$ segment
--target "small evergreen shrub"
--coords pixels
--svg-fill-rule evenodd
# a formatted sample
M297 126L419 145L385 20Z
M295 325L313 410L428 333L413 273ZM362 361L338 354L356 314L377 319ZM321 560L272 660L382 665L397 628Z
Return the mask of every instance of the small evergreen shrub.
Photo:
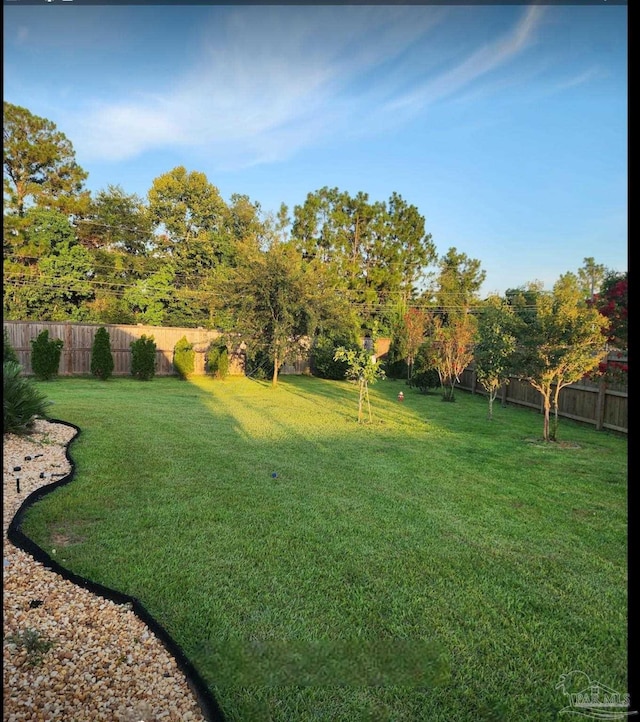
M95 334L92 347L91 364L90 368L91 374L103 380L106 380L111 377L114 367L114 361L110 345L110 337L109 333L105 327L100 327Z
M57 375L58 371L63 343L62 339L49 339L49 332L45 329L39 334L35 340L31 340L32 351L31 352L31 364L33 372L37 379L42 380L48 380Z
M143 334L140 338L130 343L132 355L131 364L131 374L136 378L140 380L151 380L155 374L156 362L156 345L153 336L148 337Z
M182 379L186 379L188 375L193 373L195 366L195 352L192 344L187 339L184 335L176 344L174 348L173 361L173 366L177 373Z
M19 364L19 359L17 354L10 342L7 331L8 330L4 329L3 340L3 362L12 361Z
M21 375L22 371L20 364L15 361L4 361L3 366L3 395L4 429L3 433L28 434L32 427L36 417L45 417L45 410L51 403L35 386L31 380Z
M206 353L206 372L218 378L223 379L228 375L229 369L229 361L227 345L216 341L212 341L209 346Z

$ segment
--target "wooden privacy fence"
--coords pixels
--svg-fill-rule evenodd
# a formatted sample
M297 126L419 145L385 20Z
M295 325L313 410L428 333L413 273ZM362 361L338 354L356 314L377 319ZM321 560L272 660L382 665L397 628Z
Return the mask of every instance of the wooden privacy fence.
M220 337L219 331L197 328L162 327L138 325L84 324L57 322L4 321L3 325L12 346L15 350L26 375L31 375L31 342L44 330L48 330L50 339L60 338L64 343L58 374L67 376L90 374L91 354L95 333L103 325L109 333L111 349L114 361L114 375L131 375L131 352L130 343L144 335L153 337L156 345L156 376L174 375L173 354L176 343L184 336L194 345L195 357L194 374L205 374L205 355L210 342ZM244 374L244 354L239 347L230 355L229 374Z
M572 384L561 389L558 401L558 412L559 416L594 425L597 430L607 429L628 434L628 390L609 388L604 381L592 383L584 381L578 384ZM543 412L543 402L541 394L528 383L512 378L509 383L502 386L497 398L504 404L511 404L529 407ZM463 373L457 387L474 393L487 394L483 387L477 382L475 370L470 366Z

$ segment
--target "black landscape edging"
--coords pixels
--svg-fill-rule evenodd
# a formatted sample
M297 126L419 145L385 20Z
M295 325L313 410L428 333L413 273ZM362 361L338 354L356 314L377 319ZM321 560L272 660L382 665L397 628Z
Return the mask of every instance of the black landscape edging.
M215 698L198 672L180 647L169 634L151 615L138 599L99 584L75 574L64 568L40 547L21 531L21 523L27 509L42 498L56 489L71 482L75 475L75 465L69 453L69 446L81 432L80 428L71 423L55 419L47 419L51 423L62 424L73 428L78 432L65 447L65 455L71 467L70 473L58 480L35 490L23 502L14 516L7 530L7 537L12 544L31 555L34 559L65 579L90 592L120 605L129 604L135 613L158 638L174 659L196 696L202 712L208 722L225 722L224 716Z

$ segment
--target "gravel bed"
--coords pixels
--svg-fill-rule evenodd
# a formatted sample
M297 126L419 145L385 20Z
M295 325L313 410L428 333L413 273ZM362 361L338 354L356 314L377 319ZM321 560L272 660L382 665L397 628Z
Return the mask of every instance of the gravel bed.
M64 451L77 432L67 425L38 420L30 436L5 435L3 441L3 664L3 722L31 721L98 722L103 720L111 722L205 722L205 718L192 690L173 657L142 621L127 607L94 595L62 578L7 541L7 529L16 511L31 492L71 471ZM20 480L20 494L16 489L16 475Z

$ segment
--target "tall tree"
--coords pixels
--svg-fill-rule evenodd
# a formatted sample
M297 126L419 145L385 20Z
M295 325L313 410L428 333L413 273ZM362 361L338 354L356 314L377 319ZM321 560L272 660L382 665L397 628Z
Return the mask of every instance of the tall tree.
M568 273L560 277L550 292L537 292L534 310L523 318L524 322L519 332L516 359L516 373L539 391L542 397L544 414L543 437L544 441L555 441L557 436L559 395L562 388L578 381L598 367L600 361L606 354L605 345L608 320L586 302L576 274ZM550 425L550 413L553 406L554 424Z
M387 310L394 307L398 300L407 301L415 292L424 270L435 258L435 249L430 236L425 233L425 221L414 206L407 204L396 192L390 197L388 205L383 202L371 202L366 193L360 192L353 196L336 188L324 188L308 195L304 204L295 207L292 235L303 257L317 259L333 268L335 281L359 308L363 323L371 324L375 320L388 324Z
M71 214L81 211L88 199L88 193L82 191L87 174L76 162L73 146L64 134L58 130L53 122L35 115L26 109L4 101L3 136L4 145L3 156L3 187L5 211L23 217L29 203L48 208L55 208Z

